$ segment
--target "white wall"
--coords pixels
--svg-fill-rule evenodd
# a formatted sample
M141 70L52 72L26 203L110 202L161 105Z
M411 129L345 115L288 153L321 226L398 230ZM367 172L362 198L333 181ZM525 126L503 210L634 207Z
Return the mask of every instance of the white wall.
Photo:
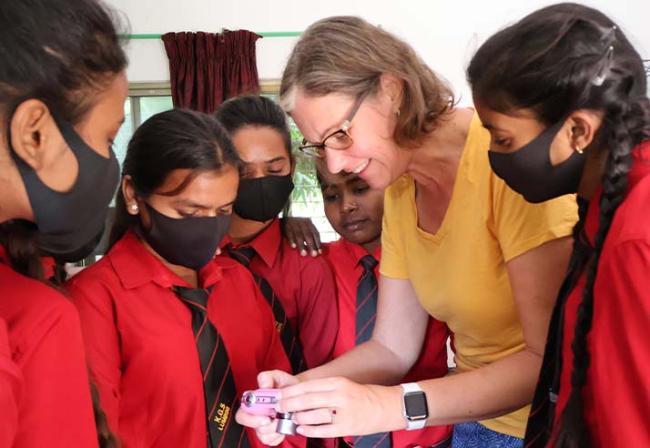
M470 101L464 75L464 69L478 45L492 33L535 9L556 2L545 0L448 0L327 0L323 1L295 0L276 0L272 2L257 0L106 0L116 9L127 16L133 34L155 33L160 34L171 31L219 31L223 28L257 31L301 31L314 21L327 16L344 14L358 15L399 35L408 41L434 70L449 80L465 105ZM613 18L627 34L644 58L650 58L650 0L584 0L580 2L599 8ZM169 79L167 60L161 40L133 40L129 44L130 65L128 73L130 81L160 81ZM268 38L258 40L258 67L261 79L279 79L285 62L297 38Z

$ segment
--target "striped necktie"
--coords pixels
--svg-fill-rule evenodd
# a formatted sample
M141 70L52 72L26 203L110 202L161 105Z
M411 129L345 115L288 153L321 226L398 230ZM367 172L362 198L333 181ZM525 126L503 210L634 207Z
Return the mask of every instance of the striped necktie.
M190 309L192 317L192 326L203 376L208 432L208 448L246 448L250 447L244 428L234 421L234 413L238 405L238 396L228 355L224 344L216 329L209 320L207 314L207 303L209 295L209 291L205 289L174 286L173 290L177 295Z
M276 328L279 332L281 341L286 354L289 360L294 374L298 374L306 369L302 348L296 334L288 321L286 313L281 302L266 279L254 272L250 267L250 262L257 254L254 248L250 246L243 246L235 248L230 245L226 249L229 255L249 270L263 295L271 307L274 315Z
M356 311L356 315L355 322L356 326L355 337L355 345L358 345L369 340L372 334L374 327L376 318L378 291L378 285L374 270L379 262L371 255L365 255L359 262L363 269L363 272L358 282L357 288ZM378 433L364 436L359 436L354 438L354 448L388 448L392 447L390 433Z

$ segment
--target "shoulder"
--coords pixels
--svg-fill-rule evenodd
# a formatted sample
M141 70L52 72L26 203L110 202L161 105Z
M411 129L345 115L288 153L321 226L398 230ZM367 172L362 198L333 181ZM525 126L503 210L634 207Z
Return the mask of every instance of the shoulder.
M322 256L327 263L333 273L337 272L337 270L346 269L345 263L351 254L343 238L341 238L335 241L326 243L322 245Z
M66 282L66 289L73 290L80 288L84 289L96 287L98 285L104 285L119 284L119 278L110 260L110 255L107 255L95 263L79 272Z
M650 174L637 183L632 188L616 212L615 222L610 230L610 235L612 235L611 243L621 244L630 241L634 241L650 243L650 226L648 222L650 218Z
M331 242L323 243L321 247L322 249L322 255L327 259L336 257L346 251L343 238L339 239Z
M297 269L302 282L308 281L311 282L323 279L324 277L331 278L332 276L331 269L327 261L323 255L314 257L310 256L301 256L299 252L291 247L287 241L283 239L281 254L283 261L283 268L284 272L293 272Z
M79 320L76 309L69 299L60 291L42 282L23 276L4 265L0 265L0 294L3 299L0 303L0 312L7 323L15 343L20 343L20 340L27 341L33 341L39 334L44 335L56 326L71 326L77 329Z
M23 312L46 314L56 313L54 312L66 313L73 308L68 299L64 296L62 292L51 286L45 283L25 276L4 265L0 265L0 289L2 292L3 303L11 303L11 308L18 309Z

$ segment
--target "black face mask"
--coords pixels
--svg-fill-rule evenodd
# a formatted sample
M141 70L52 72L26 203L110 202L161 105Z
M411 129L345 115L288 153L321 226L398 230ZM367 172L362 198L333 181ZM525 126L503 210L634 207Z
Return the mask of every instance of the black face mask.
M103 232L108 207L119 181L119 165L113 150L109 149L109 158L104 158L87 145L70 124L55 117L57 125L65 141L75 156L78 164L78 173L76 181L68 192L56 192L42 182L34 170L18 157L12 149L12 154L26 189L38 229L38 245L43 252L61 262L71 262L80 260L92 253Z
M230 224L231 215L222 215L214 217L192 217L175 219L162 214L147 204L147 208L150 216L151 226L148 230L142 230L143 237L147 242L159 255L172 264L183 266L194 270L198 270L205 265L214 257L219 244L228 231Z
M488 152L491 167L498 177L504 180L509 187L521 194L528 202L538 203L567 194L576 193L587 156L576 151L566 160L557 165L553 166L550 160L550 149L552 142L564 123L562 121L547 129L529 143L518 150L511 153Z
M242 218L261 222L265 222L278 216L285 206L294 187L291 175L284 176L269 176L251 179L241 179L237 196L234 206L234 211Z

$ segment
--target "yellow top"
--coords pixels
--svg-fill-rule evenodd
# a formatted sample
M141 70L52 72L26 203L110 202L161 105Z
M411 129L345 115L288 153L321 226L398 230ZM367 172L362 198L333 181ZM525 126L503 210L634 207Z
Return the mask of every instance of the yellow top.
M424 309L436 319L446 322L454 335L455 359L460 372L479 368L524 349L524 339L506 269L508 261L551 240L570 235L577 218L577 208L574 194L539 204L529 204L494 174L490 168L487 152L491 138L475 114L461 158L449 207L437 234L430 234L419 228L415 200L415 184L410 176L403 176L386 189L382 239L381 274L390 278L410 280ZM527 406L509 414L480 422L494 431L523 438L529 410Z

